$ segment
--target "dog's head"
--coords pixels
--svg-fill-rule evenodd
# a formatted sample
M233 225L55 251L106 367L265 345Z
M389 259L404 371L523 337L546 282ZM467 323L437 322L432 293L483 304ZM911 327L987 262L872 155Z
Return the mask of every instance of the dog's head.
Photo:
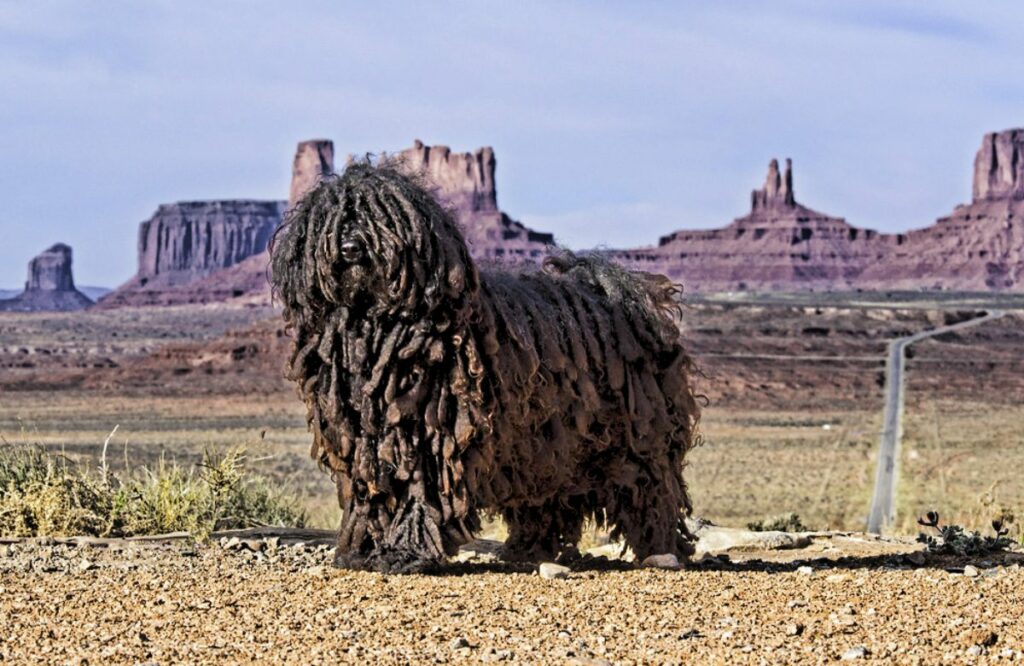
M311 319L337 307L345 307L363 316L396 316L402 318L422 318L446 303L456 307L478 288L478 274L456 222L423 186L393 167L357 163L349 166L341 175L325 179L293 206L271 244L273 285L288 314L303 313Z

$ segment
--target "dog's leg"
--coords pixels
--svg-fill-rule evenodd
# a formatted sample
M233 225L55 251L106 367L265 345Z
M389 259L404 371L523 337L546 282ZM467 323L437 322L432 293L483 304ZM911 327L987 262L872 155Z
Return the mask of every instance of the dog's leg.
M578 557L576 546L581 537L584 514L579 501L573 498L564 501L558 498L538 507L523 507L506 510L503 515L509 534L501 551L501 558L507 561L525 561L530 562L551 561L560 556L567 559Z
M452 519L445 523L443 513L436 500L431 501L427 491L431 484L423 482L424 475L417 472L408 484L392 486L389 492L367 497L365 485L342 477L338 484L343 516L338 534L335 562L337 567L393 573L415 573L435 570L443 564L447 556L457 551L459 545L469 539L475 515Z
M683 559L693 554L692 537L686 528L683 519L683 510L689 503L682 480L672 473L669 465L658 467L649 465L644 461L634 458L626 462L618 479L620 483L611 494L613 500L607 508L608 519L615 525L612 537L622 537L633 551L639 562L651 555L672 554ZM663 468L666 473L658 474Z

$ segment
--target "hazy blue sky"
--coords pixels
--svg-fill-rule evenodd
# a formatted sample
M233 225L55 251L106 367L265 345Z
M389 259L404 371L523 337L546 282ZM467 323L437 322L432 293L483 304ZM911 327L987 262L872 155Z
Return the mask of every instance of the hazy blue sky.
M73 244L78 284L116 285L134 273L137 225L162 203L191 198L285 198L295 142L320 135L334 139L339 154L401 149L417 138L466 150L490 143L498 156L499 205L510 214L574 247L643 245L676 228L719 226L744 213L771 156L794 158L797 199L861 226L893 231L922 226L969 198L971 163L983 132L1024 125L1024 27L1019 2L650 2L184 2L0 2L0 286L19 286L31 256L58 240Z

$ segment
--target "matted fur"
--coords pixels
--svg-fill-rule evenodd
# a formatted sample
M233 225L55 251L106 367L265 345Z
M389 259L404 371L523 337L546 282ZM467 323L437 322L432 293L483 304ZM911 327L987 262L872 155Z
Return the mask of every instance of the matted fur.
M659 276L629 272L600 259L564 253L546 260L544 268L511 272L478 269L453 218L416 182L391 168L355 163L340 176L325 180L296 204L272 244L273 283L294 338L287 376L297 383L308 410L313 456L333 473L343 514L337 541L338 565L390 571L419 571L443 561L478 531L481 511L501 515L509 527L505 556L517 559L550 559L575 547L586 519L610 524L640 558L657 553L689 554L691 537L681 519L691 508L682 474L685 455L693 445L699 411L689 381L691 361L679 341L675 285Z

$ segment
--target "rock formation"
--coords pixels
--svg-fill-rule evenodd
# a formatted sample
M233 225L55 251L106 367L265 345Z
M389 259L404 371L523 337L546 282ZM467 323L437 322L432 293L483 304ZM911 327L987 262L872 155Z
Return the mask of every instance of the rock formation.
M665 274L684 285L687 291L721 291L849 288L866 263L877 260L886 250L886 242L875 232L850 226L845 220L818 212L796 202L793 185L792 163L787 158L785 172L780 174L777 159L770 162L764 187L751 193L751 211L724 228L707 230L681 230L661 238L658 246L610 252L610 256L631 267Z
M300 142L297 147L296 154L293 161L292 176L289 195L289 207L293 204L312 188L325 176L334 172L334 147L332 141L323 139L313 139Z
M477 259L525 261L537 261L550 250L554 242L553 234L533 231L507 215L498 208L495 180L496 161L492 147L479 148L474 152L456 153L446 146L429 146L416 139L413 146L393 155L385 155L384 159L393 161L409 172L423 176L426 181L434 185L439 199L454 210L463 228L472 253Z
M669 275L691 291L784 290L957 290L961 291L1024 290L1024 128L986 134L975 159L972 203L961 206L929 227L898 234L884 234L851 226L843 220L818 213L795 202L791 162L787 160L785 173L780 174L777 161L771 161L765 187L752 193L751 213L718 230L682 230L661 238L659 246L610 252L611 256L628 265Z
M901 235L901 242L894 244L886 260L866 267L857 285L871 289L921 289L975 291L1001 290L1024 291L1024 128L985 134L975 160L972 203L955 207L951 214L940 218L931 226Z
M751 195L752 205L752 211L784 207L791 208L796 205L793 189L792 170L792 159L786 158L786 168L784 176L780 176L778 161L773 158L770 163L765 185L761 190L754 190Z
M666 274L691 291L895 290L1024 290L1024 128L986 134L974 161L973 200L926 228L899 234L884 234L850 225L843 219L816 211L796 201L792 163L771 160L764 186L752 192L750 213L719 229L677 231L661 238L658 245L606 252L615 260L632 267ZM140 227L138 275L101 301L102 306L218 301L243 296L268 300L266 246L286 207L285 202L217 201L166 205ZM487 260L538 261L553 247L553 235L529 229L500 210L496 190L496 159L491 147L462 153L416 141L411 148L382 156L435 186L439 198L457 214L475 258ZM294 200L333 170L333 143L320 139L298 144L289 196Z
M283 201L198 201L161 205L153 217L140 225L138 269L136 276L100 301L101 308L128 305L162 305L219 301L245 296L266 300L270 298L266 277L269 258L265 248L275 229L280 225L287 206ZM473 255L483 259L539 260L553 245L553 235L536 232L513 220L498 208L495 184L495 160L492 148L482 148L473 153L455 153L445 146L427 146L417 141L412 148L385 157L436 186L439 198L455 212L464 227ZM325 176L334 172L334 145L330 140L318 139L299 142L293 162L289 201L293 203Z
M1024 129L1012 129L1004 131L986 134L976 155L973 184L973 199L975 203L984 200L1024 199Z
M72 248L65 244L59 242L31 260L28 267L28 278L23 292L11 299L0 300L0 311L69 311L83 309L94 302L75 288L72 272Z
M186 285L241 262L264 251L274 231L281 221L286 204L278 201L226 200L222 201L183 202L160 205L153 217L140 224L138 246L138 270L135 277L101 300L102 306L168 304L167 291Z

